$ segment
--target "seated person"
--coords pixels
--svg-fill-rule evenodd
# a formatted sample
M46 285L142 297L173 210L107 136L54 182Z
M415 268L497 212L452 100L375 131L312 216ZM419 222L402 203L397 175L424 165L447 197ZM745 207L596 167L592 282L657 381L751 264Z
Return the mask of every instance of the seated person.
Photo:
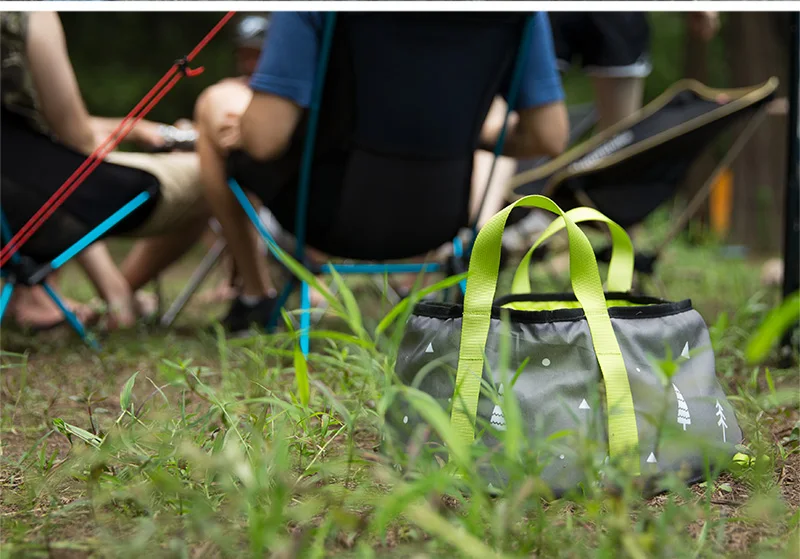
M201 181L205 185L226 186L225 162L230 149L239 142L239 119L246 109L252 96L248 82L256 67L269 25L269 18L264 15L247 13L236 23L235 36L237 76L224 79L208 88L199 96L195 106L194 125L198 133L196 147L200 162ZM234 298L238 293L238 274L230 261L228 275L211 293L202 294L197 298L209 302L217 302ZM255 228L250 227L255 244L259 242ZM257 200L253 198L254 205L258 206Z
M111 326L132 324L143 305L133 295L181 256L197 241L206 226L209 215L200 186L198 156L192 153L150 153L112 152L105 160L128 168L144 171L157 178L160 184L161 196L149 218L133 234L141 240L136 243L118 269L104 244L99 243L77 257L111 310ZM96 118L87 112L69 58L63 30L58 14L47 12L0 13L0 30L2 34L2 107L18 116L30 129L48 136L58 143L87 156L100 146L122 119ZM141 119L126 138L151 150L163 148L166 142L162 125ZM4 161L3 173L24 176L29 163ZM67 178L74 169L65 169L61 174Z
M294 193L286 194L286 186L297 178L292 173L299 164L297 135L302 133L302 122L311 97L320 45L322 13L275 13L258 66L250 82L252 97L239 123L239 136L227 148L242 147L228 159L228 167L243 187L256 193L273 213L289 213ZM517 120L508 132L504 153L512 157L555 156L563 150L567 137L567 117L560 80L556 67L549 24L544 14L538 12L531 20L533 36L518 105ZM243 281L242 293L233 303L222 323L229 332L242 332L252 325L263 326L274 309L275 299L265 260L258 257L245 214L219 172L218 180L205 182L208 203L221 225ZM309 238L315 230L317 238L330 246L334 240L320 233L327 225L321 221L334 219L351 223L341 216L331 216L341 201L336 199L345 167L350 174L356 174L356 165L348 162L349 153L338 148L341 138L326 136L326 125L336 129L336 119L331 112L321 118L316 157L326 165L325 179L331 183L324 188L312 185L312 198L319 213L309 218ZM474 141L455 129L481 122L494 95L490 93L483 108L476 98L452 99L456 103L478 109L482 114L451 110L436 123L440 131L454 130L430 140L432 147L448 154ZM410 130L402 128L406 121L385 109L387 121L395 116L394 128L411 138L387 137L386 127L376 121L371 127L375 140L413 153L419 151L420 127ZM419 182L434 185L444 181L460 184L462 175L469 181L471 177L471 155L467 163L450 166L450 177L439 167L437 176L425 176L424 163L407 172L419 181L405 181L409 189L420 190ZM452 207L425 208L430 214L440 213L442 223L433 223L427 228L451 229L454 214L464 226L468 217L468 202L460 209L458 197L469 196L468 187L465 193L452 191ZM435 79L461 92L482 85L447 82L440 74L464 72L464 66L455 64L434 72L429 67L424 79ZM390 189L387 183L399 180L385 169L373 176L361 166L361 180L378 188ZM425 205L425 200L421 197L409 200L385 200L395 214L402 213L402 206ZM425 113L444 114L436 104L417 109L419 122L431 125ZM392 19L416 17L408 13L382 16L382 23L392 26ZM374 42L373 54L380 50L383 56L395 56L391 48ZM361 37L377 33L359 17ZM341 91L347 84L335 83L332 95L342 100ZM376 230L372 245L379 245L386 233ZM363 103L383 102L379 92ZM494 137L486 137L484 149L493 149ZM330 72L335 72L336 56L332 56ZM291 178L282 181L280 166ZM504 46L497 44L487 50L493 53ZM417 78L418 64L408 70ZM512 40L508 35L497 34L505 42ZM445 94L438 90L430 94L441 98ZM503 87L498 83L495 92L500 95ZM438 57L441 65L451 61ZM496 59L491 71L498 72ZM371 156L358 153L362 160ZM427 141L433 134L422 134ZM397 221L405 216L395 215Z
M591 80L597 117L594 133L601 132L634 114L642 107L645 80L652 71L650 56L650 27L647 13L635 12L552 12L549 16L559 68L564 73L578 60L584 74ZM552 217L537 211L530 211L528 217L508 226L503 244L513 252L523 251L530 247L530 235L545 228ZM719 29L718 12L699 11L685 13L688 32L705 42L710 41ZM496 183L504 184L517 172L517 162L503 158L498 164L499 173L489 196L500 196ZM489 166L489 162L483 161L482 166Z
M603 13L555 12L550 15L559 67L565 72L578 57L584 73L591 78L598 118L597 132L604 130L641 109L645 80L652 70L650 59L650 29L647 13L633 12ZM687 27L689 32L705 41L709 41L719 28L718 12L699 11L686 13Z

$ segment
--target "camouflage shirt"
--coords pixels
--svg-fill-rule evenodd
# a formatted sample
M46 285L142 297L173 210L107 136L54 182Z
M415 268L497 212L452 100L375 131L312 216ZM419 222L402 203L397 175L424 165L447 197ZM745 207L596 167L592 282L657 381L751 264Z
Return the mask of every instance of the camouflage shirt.
M4 108L24 117L32 128L47 135L51 135L51 131L41 113L38 96L34 86L26 51L26 45L29 17L29 13L11 12L1 12L0 17L0 100Z

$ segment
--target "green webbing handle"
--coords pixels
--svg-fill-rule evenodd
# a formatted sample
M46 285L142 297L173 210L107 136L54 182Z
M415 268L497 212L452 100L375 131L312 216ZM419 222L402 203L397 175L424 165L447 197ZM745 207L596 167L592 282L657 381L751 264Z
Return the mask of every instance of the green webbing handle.
M522 198L498 213L482 228L475 241L470 260L464 304L460 348L451 420L456 436L466 444L471 444L475 436L475 426L484 362L484 351L490 325L491 313L499 271L502 234L509 214L516 207L541 208L562 217L566 226L569 242L572 287L587 319L594 348L605 384L608 419L609 454L612 459L619 458L634 475L639 475L638 434L631 391L625 366L609 317L595 256L589 240L576 224L550 199L538 194Z
M607 224L611 233L612 243L612 253L608 269L607 284L607 291L614 293L628 293L632 287L634 268L634 252L633 245L629 236L623 228L595 209L587 207L579 207L565 213L575 223L590 221L599 221ZM549 238L564 228L565 224L563 217L558 217L542 233L520 262L513 278L511 294L526 294L532 292L529 271L531 259L534 251Z

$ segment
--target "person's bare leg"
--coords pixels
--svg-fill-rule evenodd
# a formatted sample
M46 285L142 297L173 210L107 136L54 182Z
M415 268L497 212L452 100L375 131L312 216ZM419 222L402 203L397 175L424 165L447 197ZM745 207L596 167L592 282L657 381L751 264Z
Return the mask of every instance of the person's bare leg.
M636 77L625 78L605 77L594 76L592 80L595 96L595 104L597 108L598 116L597 133L605 130L637 112L642 106L645 79ZM631 237L635 240L641 238L642 232L641 226L632 226L629 231Z
M472 209L471 218L474 220L479 210L478 221L478 228L483 227L489 220L493 216L505 207L509 192L506 187L517 170L517 161L512 158L498 157L490 182L489 175L492 169L494 154L486 152L477 152L474 157L474 164L472 177L474 198L472 202ZM483 206L479 206L488 184L488 189Z
M474 167L472 181L470 212L470 219L478 218L479 227L485 224L488 219L504 207L507 197L507 192L505 186L516 171L517 163L513 158L499 157L492 176L491 184L488 184L489 175L494 158L493 152L477 151L474 157ZM485 130L493 131L492 136L499 133L505 120L507 108L505 101L498 97L494 101L486 118L483 125ZM510 118L509 122L513 124L514 118ZM488 186L488 193L484 195Z
M220 129L225 118L232 114L241 114L249 102L249 91L231 83L224 82L206 90L198 101L196 109L196 119L199 135L196 148L201 162L201 176L207 200L222 229L242 282L242 296L263 298L274 291L265 260L259 253L256 241L245 213L228 186L225 165L227 147L220 139Z
M83 269L111 311L111 327L130 327L135 323L136 315L131 287L126 279L115 263L105 243L98 242L85 249L76 259Z
M248 225L247 216L228 187L223 178L221 182L205 182L205 190L207 198L214 209L214 213L221 225L230 251L236 263L237 270L242 280L242 295L264 297L274 288L268 280L268 271L261 269L266 267L265 259L258 253L257 245ZM198 141L198 152L207 148L202 141ZM206 173L212 173L207 169L215 163L203 164L207 167Z
M606 129L639 110L642 106L644 87L644 79L636 77L625 78L593 76L592 80L595 96L595 103L598 115L597 131L601 131Z
M129 252L121 266L121 271L133 292L137 292L185 254L201 237L207 225L205 219L199 219L183 226L181 230L174 233L151 237L138 241Z

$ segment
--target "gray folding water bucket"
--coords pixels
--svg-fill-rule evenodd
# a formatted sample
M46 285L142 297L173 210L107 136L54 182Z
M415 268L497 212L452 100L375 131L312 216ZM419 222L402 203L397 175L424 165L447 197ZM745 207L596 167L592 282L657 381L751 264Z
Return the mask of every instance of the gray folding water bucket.
M460 444L483 444L490 448L497 447L507 426L508 387L514 395L525 438L553 442L540 456L539 474L557 497L587 481L585 463L579 457L588 440L593 442L600 461L612 460L657 492L657 484L667 472L679 473L686 484L702 480L708 470L726 466L743 437L732 408L716 379L714 357L707 325L689 301L669 302L630 294L633 272L633 248L626 231L592 208L578 208L565 213L547 197L529 195L500 212L479 232L471 257L463 305L420 302L406 323L395 369L400 381L433 397L450 415L450 428ZM509 212L516 206L538 207L559 215L526 256L515 274L511 294L495 300L502 232ZM528 274L531 253L540 243L565 226L568 234L573 294L560 296L532 294ZM408 398L400 398L387 413L387 426L404 445L423 443L448 455L446 446ZM605 294L591 244L575 222L602 221L612 230L613 250ZM487 466L480 471L489 483L499 488L508 480L505 472ZM657 362L674 363L671 377Z

